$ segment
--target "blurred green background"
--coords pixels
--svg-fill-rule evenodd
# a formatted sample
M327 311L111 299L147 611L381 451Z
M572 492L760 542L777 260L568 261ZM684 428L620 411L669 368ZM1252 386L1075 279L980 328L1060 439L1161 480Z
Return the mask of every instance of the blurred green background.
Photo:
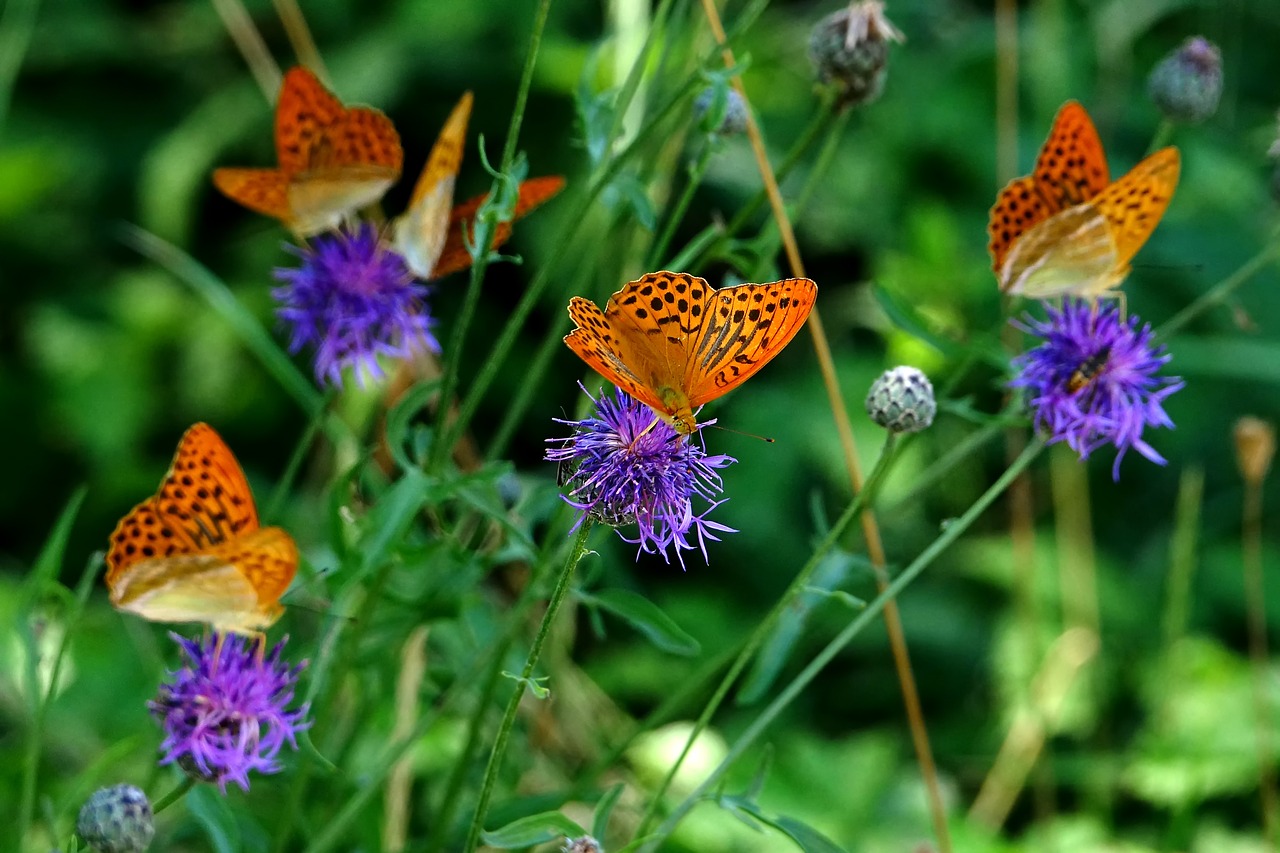
M136 253L121 238L130 223L175 243L222 279L273 330L271 268L292 263L282 228L221 198L208 179L214 166L271 164L271 112L210 3L6 0L0 29L0 413L5 488L0 493L0 586L13 590L75 487L89 487L68 548L68 584L126 510L155 489L180 432L197 419L213 423L239 455L261 499L282 469L307 420L230 329L187 286ZM1280 290L1270 267L1167 344L1187 387L1167 403L1178 429L1145 436L1171 463L1159 468L1131 453L1114 483L1109 449L1086 464L1089 479L1055 494L1048 463L1035 468L1037 628L1046 642L1061 630L1059 567L1096 548L1102 650L1055 739L1035 796L1020 798L1009 831L1032 848L1051 822L1068 849L1248 850L1260 840L1245 644L1239 541L1241 490L1230 432L1242 414L1280 421ZM867 385L886 365L913 363L968 405L992 413L1001 405L1003 374L990 365L972 369L892 325L876 294L911 308L932 334L961 345L997 340L1004 322L986 251L986 212L1007 175L996 175L994 11L985 3L897 0L886 11L908 40L892 48L885 95L853 116L831 169L795 224L867 465L882 440L860 411ZM1277 222L1269 160L1280 99L1280 2L1046 1L1019 3L1019 174L1026 174L1061 102L1075 97L1092 113L1117 176L1143 157L1161 117L1144 93L1149 68L1190 35L1205 35L1222 49L1226 89L1215 117L1174 133L1184 164L1176 197L1125 286L1130 311L1158 325L1263 248ZM597 532L608 583L644 591L714 654L744 635L789 581L824 524L849 498L837 441L809 343L803 334L779 360L710 411L728 427L778 437L774 446L722 432L707 435L711 451L735 455L715 519L739 530L682 571ZM467 3L344 0L302 4L337 93L348 102L375 104L395 120L406 149L406 176L383 203L398 212L449 109L466 88L477 96L458 197L488 189L475 147L481 133L494 160L504 138L535 5L531 0L473 0ZM969 806L1001 743L1029 667L1013 601L1007 515L998 509L900 600L935 749L957 817ZM768 790L775 810L797 809L851 849L879 850L928 832L883 630L875 628L837 661L776 730L777 765ZM525 263L493 266L460 372L464 389L556 235L588 169L574 97L585 78L595 90L617 85L648 7L643 1L554 3L520 141L535 174L565 174L568 192L518 225L510 247ZM774 2L737 45L747 88L777 162L818 110L807 32L836 3ZM896 566L907 563L1004 468L1001 442L987 444L927 493L897 505L916 473L976 428L945 408L936 427L915 443L886 489L885 542ZM564 304L576 282L598 300L643 271L626 250L570 259L551 287L474 425L485 445L548 324L567 326ZM575 656L612 700L639 714L667 695L676 662L622 630L602 640L583 634ZM576 380L599 384L567 350L558 354L508 454L528 480L554 480L542 450L580 403ZM732 215L760 184L745 138L734 138L719 152L676 241ZM1185 625L1166 605L1177 497L1188 475L1204 476ZM640 179L657 210L683 185L684 141L676 134L655 150ZM324 544L307 541L308 515L324 502L324 476L313 473L286 514L317 563ZM288 66L292 51L269 3L247 3L275 58ZM432 307L445 337L462 298L465 275L433 284ZM850 613L830 602L819 607L799 649L812 652ZM711 46L696 3L677 2L674 19L692 51ZM97 637L121 636L103 592L95 596ZM1273 512L1264 555L1271 590L1280 585ZM643 246L643 228L624 215L610 233ZM1061 523L1072 507L1091 510L1092 531ZM736 835L700 840L701 849L746 849ZM871 598L870 578L854 563L851 590ZM10 703L0 706L0 733L16 725ZM688 270L722 283L726 265ZM1140 847L1088 847L1119 836ZM1267 486L1264 507L1280 506L1276 486ZM794 195L809 165L782 185Z

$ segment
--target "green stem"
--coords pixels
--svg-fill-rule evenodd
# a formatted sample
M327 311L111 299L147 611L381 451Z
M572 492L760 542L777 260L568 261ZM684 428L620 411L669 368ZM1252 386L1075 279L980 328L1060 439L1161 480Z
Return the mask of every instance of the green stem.
M1156 331L1157 336L1167 338L1178 332L1188 323L1210 308L1225 301L1232 293L1263 268L1280 256L1280 242L1276 238L1280 235L1273 233L1272 237L1262 249L1232 274L1212 287L1159 327Z
M195 786L196 780L190 777L184 777L181 783L171 791L155 803L152 808L153 814L158 814L183 797Z
M669 244L704 178L712 156L719 147L719 139L709 138L702 141L701 150L697 158L689 167L689 178L676 204L668 215L662 231L650 250L645 266L649 270L657 269L661 260L665 257Z
M696 789L677 805L649 839L642 849L651 850L668 837L683 818L721 778L726 771L812 681L828 663L882 611L887 601L897 597L923 570L972 525L1043 450L1044 442L1036 438L964 515L948 524L942 534L842 631L790 682L739 737L721 762Z
M308 426L290 458L266 505L266 511L261 515L265 519L272 520L277 518L281 507L289 492L302 464L324 422L327 412L327 406L310 418Z
M590 519L585 519L580 526L571 551L554 589L522 671L505 711L487 764L480 794L464 850L469 853L476 850L491 797L520 702L531 678L558 611L569 593L573 576L577 566L586 551L587 539L592 526Z
M26 54L35 26L40 0L9 0L0 16L0 130L5 127L15 81Z
M488 217L484 217L473 224L475 244L480 248L470 269L468 286L461 309L455 319L443 362L443 373L438 400L435 427L435 439L429 458L430 470L438 471L466 425L461 419L450 427L449 421L466 337L480 299L482 283L487 269L497 223ZM495 178L490 194L491 198L503 190L502 182L507 179L515 158L517 143L542 37L548 18L552 0L542 0L538 8L529 41L529 47L519 85L499 168L501 174Z
M641 820L633 838L644 837L655 819L663 798L688 753L758 649L771 634L777 621L804 589L824 557L840 540L847 528L870 503L886 473L890 470L896 444L896 437L889 433L869 479L829 531L778 601L753 632L724 676L694 725L681 752L659 785L651 795L648 808Z

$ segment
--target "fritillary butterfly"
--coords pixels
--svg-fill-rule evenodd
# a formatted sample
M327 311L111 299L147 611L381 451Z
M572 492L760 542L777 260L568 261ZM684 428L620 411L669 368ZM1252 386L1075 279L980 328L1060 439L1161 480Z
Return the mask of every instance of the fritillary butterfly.
M653 410L683 435L698 429L693 410L739 386L777 355L794 337L806 320L816 300L817 284L803 277L762 284L743 284L716 290L701 278L683 273L655 272L631 282L612 295L603 311L589 300L574 296L567 308L577 328L563 341L595 371Z
M296 546L289 534L277 527L260 528L252 493L237 461L219 435L208 424L198 423L186 431L157 494L139 504L119 522L111 537L105 578L114 607L159 622L205 622L218 631L252 635L261 632L284 612L279 600L294 576L299 561Z
M425 280L435 279L468 268L473 262L465 242L465 225L472 220L488 196L482 195L452 208L456 178L462 162L466 132L473 101L471 93L467 91L455 107L435 143L415 188L408 209L395 223L395 247L405 258L414 274ZM519 219L559 192L565 183L562 177L541 177L521 182L513 218ZM510 238L511 221L498 225L491 247L496 249Z
M1042 147L1032 174L1012 181L1000 192L989 216L989 249L1002 292L1042 299L1064 296L1095 298L1118 286L1129 272L1130 261L1154 231L1171 200L1179 178L1180 158L1177 148L1167 147L1150 155L1117 181L1110 182L1108 166L1096 129L1082 105L1070 100L1058 112L1050 135Z
M275 217L302 238L334 227L352 212L378 201L401 175L403 154L398 134L389 118L376 109L361 107L346 108L310 71L302 67L293 67L285 74L275 112L275 140L278 163L277 168L219 168L213 174L214 185L231 199L255 211Z

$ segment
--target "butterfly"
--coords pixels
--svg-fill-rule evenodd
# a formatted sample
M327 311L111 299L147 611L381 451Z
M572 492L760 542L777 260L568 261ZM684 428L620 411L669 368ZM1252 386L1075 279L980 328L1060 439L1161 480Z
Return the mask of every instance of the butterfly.
M303 67L293 67L285 74L275 109L275 140L278 164L276 168L216 168L212 182L225 195L249 209L277 218L302 238L335 227L350 213L378 201L401 175L403 153L399 137L390 119L375 108L345 107L310 71Z
M279 527L260 528L253 496L239 464L220 436L207 424L197 423L185 432L157 494L140 503L120 521L110 539L106 579L112 605L119 609L159 622L205 622L219 632L258 635L284 612L279 600L295 575L299 556L293 539Z
M409 207L394 224L394 244L416 276L424 280L432 280L470 267L472 259L466 245L466 223L474 220L477 212L488 196L481 195L456 207L452 207L456 178L462 161L467 127L473 103L472 93L467 92L452 111L433 147L413 192ZM541 177L521 182L513 218L520 218L559 192L565 183L562 177ZM495 248L506 242L511 233L511 222L497 226L491 248Z
M1180 168L1179 150L1169 146L1147 157L1113 183L1097 131L1083 106L1070 100L1059 111L1031 175L1013 180L1001 191L989 214L989 249L1002 292L1043 299L1070 295L1094 299L1119 285L1128 273L1130 261L1158 225L1176 189Z
M817 284L803 277L762 284L743 284L716 290L703 279L686 273L664 272L648 273L612 295L603 309L581 296L572 298L567 309L577 328L563 341L593 369L657 413L680 434L690 434L698 428L693 411L745 382L783 349L804 324L816 300Z

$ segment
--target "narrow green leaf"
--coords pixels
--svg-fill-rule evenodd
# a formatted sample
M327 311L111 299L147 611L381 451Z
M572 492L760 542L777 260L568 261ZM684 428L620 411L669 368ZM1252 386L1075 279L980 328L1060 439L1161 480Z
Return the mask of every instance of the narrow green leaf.
M28 606L37 598L48 583L55 579L63 563L68 539L76 517L87 494L87 488L82 486L74 492L64 507L34 563L33 568L25 583Z
M723 808L744 820L748 817L774 829L786 836L804 853L846 853L843 849L817 830L802 821L783 816L773 817L764 812L755 802L747 798L738 796L724 796L717 798L717 803Z
M608 824L611 813L623 792L625 787L623 783L618 783L603 794L597 803L593 813L592 830L591 835L599 840L605 838Z
M700 644L649 600L629 590L613 589L595 593L578 592L583 601L614 613L628 623L658 648L669 653L685 656L694 656L700 652Z
M493 832L482 832L481 837L485 844L502 849L523 848L565 837L574 837L587 834L583 828L556 810L520 818Z

